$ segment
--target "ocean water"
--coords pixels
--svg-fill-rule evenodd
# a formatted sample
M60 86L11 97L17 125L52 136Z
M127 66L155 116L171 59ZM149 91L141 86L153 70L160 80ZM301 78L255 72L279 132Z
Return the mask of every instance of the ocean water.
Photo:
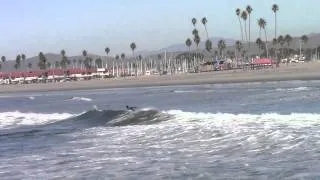
M189 86L177 86L79 91L35 93L0 94L0 179L150 179L320 179L320 81L289 81L282 82L248 83ZM125 105L138 107L136 111L127 111Z

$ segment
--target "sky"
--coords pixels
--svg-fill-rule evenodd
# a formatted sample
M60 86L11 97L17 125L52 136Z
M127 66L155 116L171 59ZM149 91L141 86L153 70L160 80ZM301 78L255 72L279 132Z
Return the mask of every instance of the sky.
M23 53L30 57L35 56L41 51L45 53L59 53L61 49L65 49L68 55L80 55L84 48L90 53L104 55L104 48L109 46L111 56L122 52L130 54L129 44L134 41L137 45L137 51L152 50L158 50L173 44L184 43L186 39L192 37L191 32L193 28L190 20L194 17L200 21L202 17L206 17L208 21L207 27L210 37L216 37L240 39L240 29L237 17L234 12L236 8L244 9L247 5L251 5L253 9L251 20L252 24L251 36L254 41L257 37L259 30L257 23L257 18L266 18L268 38L273 38L274 30L274 15L270 7L275 3L279 5L278 20L278 34L289 34L293 36L299 36L303 34L318 33L320 26L320 12L318 8L320 4L320 0L53 0L3 0L1 4L0 19L0 56L4 55L8 59L13 58L18 54ZM199 22L197 26L200 32L200 36L205 37L205 30Z

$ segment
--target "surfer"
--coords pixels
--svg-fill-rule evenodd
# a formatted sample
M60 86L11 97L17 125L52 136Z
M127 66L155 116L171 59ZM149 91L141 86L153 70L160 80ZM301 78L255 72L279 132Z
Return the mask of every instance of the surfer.
M128 109L126 110L135 111L137 107L131 107L127 105L126 107Z

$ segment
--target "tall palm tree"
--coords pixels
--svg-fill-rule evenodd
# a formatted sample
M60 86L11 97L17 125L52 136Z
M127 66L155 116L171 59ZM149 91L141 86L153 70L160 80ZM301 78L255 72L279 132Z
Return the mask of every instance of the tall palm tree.
M121 53L121 54L120 56L123 61L125 58L125 53Z
M192 40L189 38L187 38L185 42L185 43L188 48L188 52L189 54L188 61L192 60L191 55L191 50Z
M25 66L26 55L25 54L21 54L21 59L23 63L24 68Z
M279 49L280 51L280 55L282 59L283 57L283 47L285 43L284 38L281 34L277 39L278 44L280 44L281 48Z
M21 54L17 55L16 60L17 69L20 68L21 64L21 55L19 55Z
M247 25L246 25L248 14L246 11L242 11L241 16L241 17L243 20L245 24L245 35L246 41L248 41L247 32Z
M195 29L197 28L193 29L192 34L195 36L199 35L199 33L197 29Z
M259 51L259 57L261 54L260 50L262 46L261 46L263 42L262 42L261 38L257 38L256 43L258 47Z
M302 37L301 35L301 40L303 44L307 44L307 43L309 39L307 35L303 35Z
M186 42L185 40L185 43L188 48L189 54L189 58L190 56L190 54L192 42L190 38L187 38Z
M108 47L106 47L105 50L106 56L107 54L106 62L105 62L107 66L108 56L110 52L110 48Z
M260 18L258 22L259 22L259 27L264 30L265 34L265 43L266 49L267 59L269 56L268 47L268 43L266 29L266 25L267 25L266 21L262 18Z
M236 41L235 43L235 47L238 55L239 54L240 54L243 47L241 42L240 41ZM238 60L240 58L237 58L237 68L239 63Z
M277 48L278 42L277 38L273 38L272 42L272 46L273 45L275 50L274 51L274 57L277 57Z
M125 57L125 53L121 53L120 57L122 61L121 65L122 63L122 70L123 76L125 72L124 71L124 63Z
M239 22L240 26L241 34L242 42L244 40L243 35L243 30L241 20L240 18L242 17L240 17L241 11L238 7L236 10L236 14L238 17Z
M274 37L277 38L277 13L279 10L279 8L277 4L273 4L272 7L272 11L274 12L275 22L275 33Z
M68 61L67 57L66 56L66 51L62 49L60 53L61 55L61 59L62 57L61 62L61 66L62 68L66 68Z
M82 53L83 58L84 56L84 61L83 62L85 66L87 69L91 67L90 66L88 55L86 50L83 50Z
M136 45L133 41L130 45L130 49L131 47L133 58L134 56L134 52L136 48Z
M203 17L201 21L205 28L206 34L207 35L207 39L209 39L209 37L206 24L207 24L208 21L207 21L206 17Z
M218 48L220 52L220 57L223 58L223 52L226 47L225 41L223 40L219 40L218 44Z
M300 39L302 43L302 45L308 44L307 43L309 39L307 35L302 35ZM300 48L300 57L301 55L301 46Z
M1 60L4 64L6 62L6 58L7 57L3 56L2 55Z
M19 66L16 62L14 65L15 70L18 71L16 70L20 67Z
M287 44L287 48L289 49L290 47L290 43L291 43L293 39L292 38L288 33L284 38L284 40Z
M39 60L39 64L38 65L40 69L46 70L47 62L47 60L45 56L41 51L38 56Z
M194 27L196 26L197 20L196 18L192 18L192 20L191 21Z
M248 12L249 20L249 40L248 45L250 50L251 33L251 13L253 10L251 6L249 4L246 8L247 14Z
M205 45L206 50L209 52L211 52L212 48L212 44L211 40L207 39L209 40L206 40Z
M199 46L201 39L199 35L195 35L193 40L194 40L195 43L197 48L197 53L199 50Z

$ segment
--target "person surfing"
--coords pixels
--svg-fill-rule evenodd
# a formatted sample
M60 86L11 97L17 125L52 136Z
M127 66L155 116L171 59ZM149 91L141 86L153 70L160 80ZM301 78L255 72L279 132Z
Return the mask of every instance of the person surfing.
M130 111L134 111L138 108L136 107L131 107L127 105L126 108L126 109Z

